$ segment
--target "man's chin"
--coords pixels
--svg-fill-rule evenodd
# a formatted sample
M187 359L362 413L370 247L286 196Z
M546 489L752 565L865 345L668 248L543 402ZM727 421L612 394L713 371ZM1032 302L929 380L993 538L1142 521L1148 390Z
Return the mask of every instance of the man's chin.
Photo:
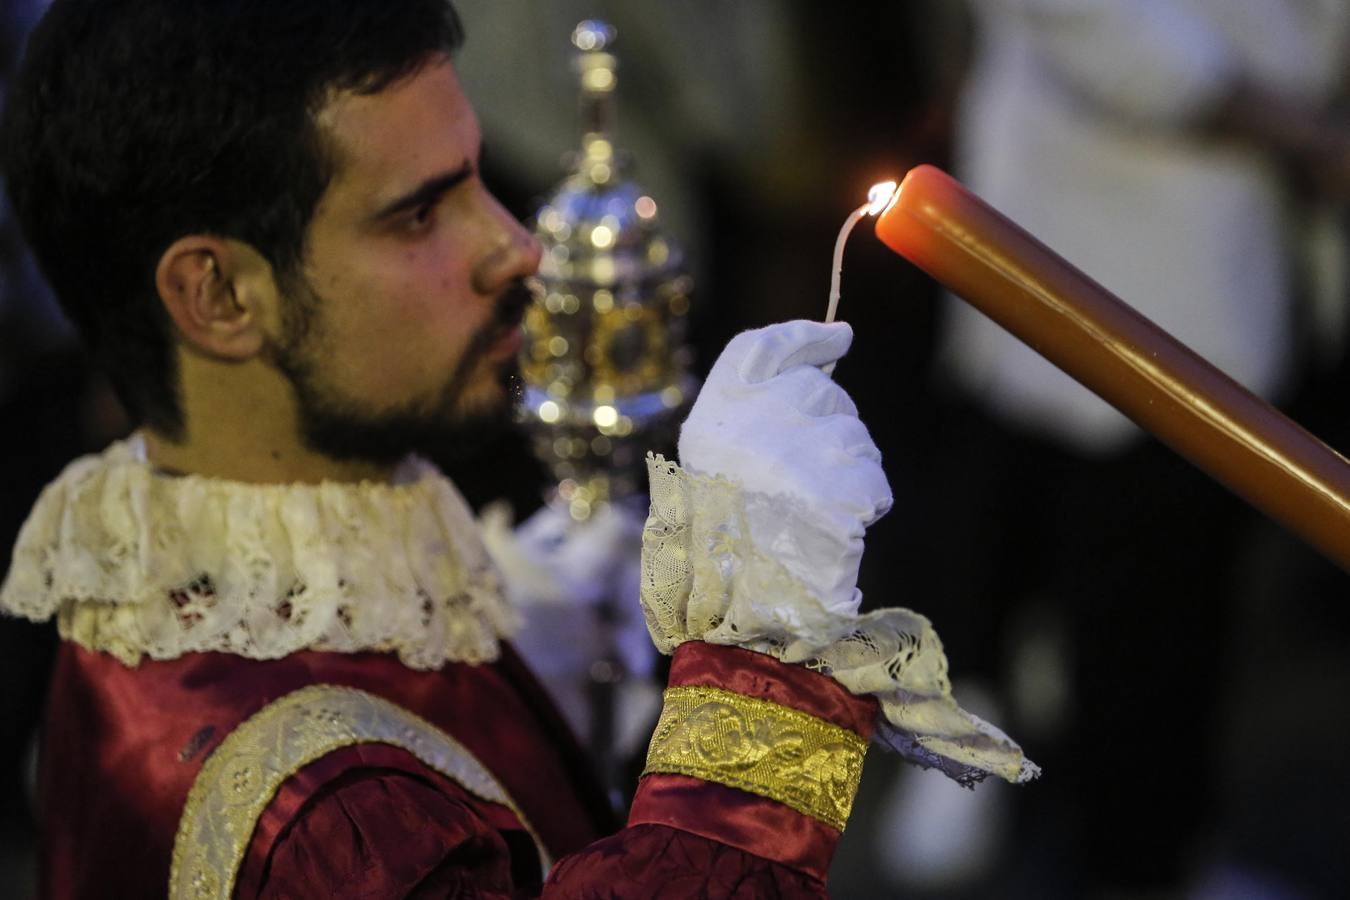
M311 448L332 458L388 465L414 453L438 460L458 461L471 458L493 445L514 429L514 414L521 395L519 379L508 374L502 378L484 381L463 392L443 410L365 414L307 409L302 424L306 442Z
M349 419L312 422L306 430L306 443L313 449L335 459L369 462L379 465L393 464L412 453L438 459L468 459L500 439L513 428L510 413L484 414L459 417L452 421L393 419L354 421Z
M516 365L502 367L474 383L455 398L451 421L458 422L493 420L511 421L514 414L523 397L523 389Z
M494 396L481 398L481 402L467 405L450 420L437 422L428 427L410 450L444 464L469 460L486 452L517 428L515 415L519 394L502 388L494 388Z

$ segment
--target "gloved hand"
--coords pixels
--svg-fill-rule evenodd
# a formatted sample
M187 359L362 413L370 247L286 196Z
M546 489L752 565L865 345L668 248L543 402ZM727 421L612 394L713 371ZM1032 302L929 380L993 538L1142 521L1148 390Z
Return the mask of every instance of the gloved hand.
M681 431L678 450L682 467L694 473L727 478L752 493L788 496L797 515L780 517L757 515L749 522L757 547L774 556L833 612L856 614L861 598L856 586L865 528L890 509L893 498L875 446L850 397L821 368L843 357L852 342L852 330L847 324L792 321L740 334L731 341L713 367Z

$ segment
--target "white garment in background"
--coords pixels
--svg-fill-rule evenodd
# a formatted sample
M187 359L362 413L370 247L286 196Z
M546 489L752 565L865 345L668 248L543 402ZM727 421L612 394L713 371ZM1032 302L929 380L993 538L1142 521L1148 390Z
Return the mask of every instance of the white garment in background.
M1333 96L1347 69L1350 5L1343 0L972 0L979 28L974 64L959 112L958 175L968 186L1081 269L1247 387L1269 397L1291 365L1291 237L1283 188L1272 160L1249 148L1199 137L1200 127L1238 75L1316 105ZM955 301L943 355L959 382L1011 423L1047 434L1085 452L1110 452L1138 433L1126 419L973 309Z

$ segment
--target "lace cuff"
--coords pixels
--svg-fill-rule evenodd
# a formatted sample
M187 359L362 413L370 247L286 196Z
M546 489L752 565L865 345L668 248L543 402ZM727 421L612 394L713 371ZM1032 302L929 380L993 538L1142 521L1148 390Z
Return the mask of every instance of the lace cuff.
M861 615L833 612L769 552L757 545L753 522L776 521L779 534L811 526L807 511L789 495L771 496L745 491L730 481L692 474L660 456L648 455L652 507L643 534L641 598L644 616L656 647L667 655L685 641L696 640L753 650L828 674L854 694L875 696L881 705L876 738L924 768L937 768L966 787L992 774L1017 784L1036 777L1040 771L1002 731L961 709L952 697L942 645L928 618L896 607Z

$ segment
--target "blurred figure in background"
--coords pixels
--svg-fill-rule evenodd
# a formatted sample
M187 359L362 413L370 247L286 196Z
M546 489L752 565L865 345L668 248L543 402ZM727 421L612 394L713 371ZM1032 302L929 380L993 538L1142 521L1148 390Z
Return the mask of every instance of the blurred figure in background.
M1056 883L1072 896L1143 895L1179 889L1193 872L1218 810L1214 790L1222 667L1242 571L1238 548L1252 517L1237 501L973 309L954 301L940 353L958 404L944 426L946 485L959 486L935 505L934 554L947 576L933 614L972 626L947 638L954 664L987 665L1025 731L1048 741L1046 790L1033 797L1035 838L1018 853L1043 895ZM1344 88L1350 52L1350 8L1340 0L975 0L976 51L958 116L956 171L972 189L1115 293L1248 387L1267 398L1286 398L1307 357L1297 353L1306 334L1334 334L1344 315L1344 286L1333 277L1301 278L1298 247L1313 207L1341 205L1350 194L1350 127L1325 112ZM1310 326L1295 302L1308 299L1311 284L1328 296L1310 308L1332 313L1330 323ZM1319 271L1335 275L1335 253ZM1342 237L1322 244L1345 251Z

